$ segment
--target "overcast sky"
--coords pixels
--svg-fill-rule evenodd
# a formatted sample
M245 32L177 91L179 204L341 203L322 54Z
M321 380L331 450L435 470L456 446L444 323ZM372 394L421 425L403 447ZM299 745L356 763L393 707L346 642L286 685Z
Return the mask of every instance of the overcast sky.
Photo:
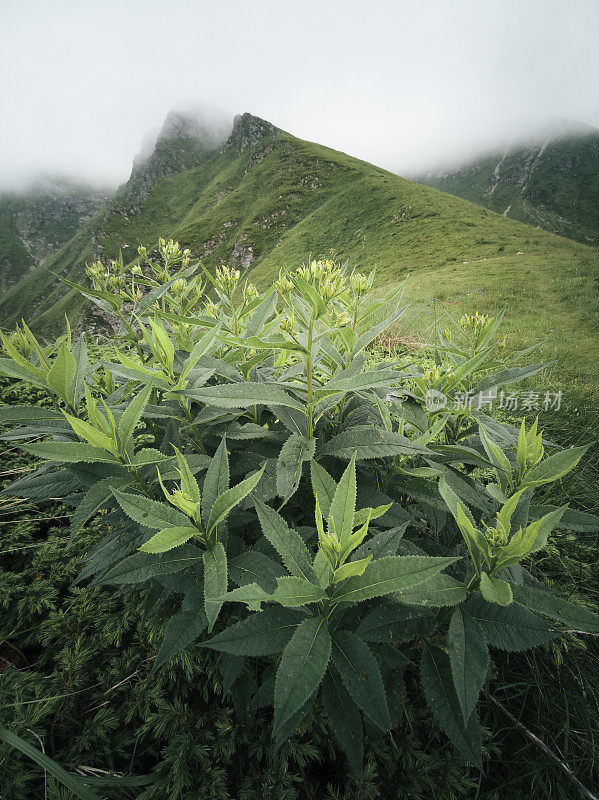
M168 110L199 102L213 104L232 114L249 111L300 137L319 142L404 174L468 157L508 137L519 137L559 116L599 126L599 0L286 0L80 0L0 0L0 109L0 187L38 171L67 171L110 184L125 181L145 133L160 125Z

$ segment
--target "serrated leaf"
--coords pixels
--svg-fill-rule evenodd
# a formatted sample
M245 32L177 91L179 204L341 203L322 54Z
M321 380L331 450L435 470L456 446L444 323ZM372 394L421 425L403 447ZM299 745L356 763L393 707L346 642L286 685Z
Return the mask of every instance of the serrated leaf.
M331 502L327 523L328 533L335 536L341 545L342 550L352 533L353 528L357 493L356 484L355 456L353 456L338 483Z
M204 608L208 623L208 630L211 631L219 614L222 604L221 597L226 594L228 583L227 556L223 546L221 542L217 542L211 550L205 551L203 555L204 569Z
M314 495L318 502L324 519L328 518L331 503L337 486L335 481L323 467L317 461L312 460L310 464L311 480Z
M281 652L287 644L303 618L297 611L279 606L274 606L253 614L248 618L232 625L206 642L202 646L230 654L248 656L265 656Z
M434 456L433 452L427 448L416 444L400 434L368 425L362 425L353 427L335 436L320 448L319 455L328 455L344 459L349 459L355 454L356 460L362 460L402 454Z
M276 578L285 576L286 571L282 566L261 552L253 550L248 550L236 557L229 560L229 573L231 580L241 586L255 582L268 592L274 592L277 586Z
M213 533L217 526L224 521L233 508L252 492L260 480L264 471L266 464L261 469L232 488L228 489L215 500L211 510L207 525L207 531L209 536Z
M134 480L129 476L120 477L112 476L99 481L87 491L82 500L78 504L73 513L71 519L71 532L75 533L92 517L97 513L108 500L112 498L112 487L125 488L131 484Z
M247 408L255 405L282 406L294 408L304 412L304 406L297 400L283 390L272 384L264 384L252 383L244 381L244 382L205 387L185 392L185 394L200 402L221 408Z
M345 687L356 704L381 730L388 730L391 726L385 691L378 663L365 642L356 634L346 631L337 631L333 637L332 659L341 676Z
M588 449L589 445L570 448L563 450L543 460L524 475L522 482L522 486L539 486L556 480L562 477L574 468Z
M316 442L314 438L309 439L299 434L291 434L282 447L276 464L276 482L277 492L280 497L288 498L297 490L301 478L303 463L312 459L315 451Z
M384 602L370 611L360 623L355 632L365 641L379 643L406 642L412 640L415 635L427 636L434 632L436 625L435 617L428 611L423 609L411 609L394 603Z
M42 443L20 446L23 451L42 459L59 462L68 463L86 462L119 464L118 459L113 455L100 448L88 444L72 442L44 442Z
M405 590L422 583L458 559L450 558L419 556L390 556L373 561L368 565L363 575L350 578L337 587L332 597L332 602L357 602L375 597Z
M475 707L487 673L490 659L486 642L482 629L474 619L463 608L457 607L453 613L448 631L448 646L451 669L455 688L462 712L464 720L468 720Z
M480 581L480 590L483 596L488 602L495 603L499 605L506 606L510 604L513 598L511 589L509 583L500 578L490 576L483 572Z
M569 628L590 633L599 633L599 615L568 601L557 595L530 586L511 584L515 602L531 611L550 618Z
M508 606L501 606L488 602L479 596L473 595L469 599L465 608L467 612L482 628L489 645L508 651L519 651L529 649L552 640L559 634L551 629L549 625L543 620L524 608L513 603Z
M275 682L273 733L276 737L278 731L302 708L304 704L318 688L324 676L331 655L331 641L326 620L322 617L312 617L301 622L285 649L277 671Z
M440 607L456 605L466 599L467 595L464 585L448 575L439 574L418 585L394 594L393 599L400 603L408 605L432 607Z
M175 527L189 527L190 520L187 516L170 506L150 499L145 496L122 492L114 488L113 493L122 509L131 519L139 524L149 528L161 529Z
M310 561L308 551L304 542L297 532L289 528L279 513L256 498L255 506L263 533L266 538L279 554L287 570L293 575L311 582L317 583L316 575Z
M204 525L207 526L212 508L218 496L222 495L229 487L229 463L225 437L223 437L208 467L203 486L202 495L202 503L201 514Z
M126 558L114 567L102 578L101 583L105 585L115 585L140 583L157 576L164 575L180 571L191 565L196 564L202 560L201 549L187 544L163 554L149 554L138 552Z
M322 686L322 694L323 706L336 740L340 748L345 755L353 772L358 775L362 774L363 764L363 735L361 713L343 685L339 674L328 668Z
M47 374L46 378L49 386L64 402L70 405L72 401L71 389L77 369L77 365L73 356L67 347L66 343L63 343Z
M150 382L132 399L123 413L118 426L118 433L121 450L124 452L127 445L134 432L137 425L141 419L153 388Z
M480 727L476 713L472 712L467 723L465 723L453 682L449 657L445 650L438 646L425 645L420 666L420 671L425 697L433 715L452 743L464 756L480 768L482 764L482 751Z
M167 625L161 645L153 666L152 672L154 672L167 661L173 658L199 637L206 628L208 623L204 610L203 589L201 584L186 594L180 612L171 617Z
M162 529L142 545L139 550L146 553L157 553L166 552L188 541L189 539L198 534L198 529L190 526L176 526Z
M285 576L277 579L277 588L271 599L287 607L295 607L309 604L310 603L322 601L327 599L327 594L323 588L302 578L294 576Z

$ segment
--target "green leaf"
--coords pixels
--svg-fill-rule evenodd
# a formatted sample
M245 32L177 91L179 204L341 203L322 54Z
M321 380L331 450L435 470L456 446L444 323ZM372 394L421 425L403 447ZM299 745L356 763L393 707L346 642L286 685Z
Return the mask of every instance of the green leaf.
M397 433L374 427L370 425L360 425L351 428L335 436L320 448L319 455L328 455L349 460L355 454L356 460L362 460L402 454L434 456L433 452L427 448L413 443L407 438Z
M117 454L117 443L103 432L95 428L89 423L72 416L68 414L64 413L65 417L76 434L87 441L91 445L107 451L115 455Z
M449 656L445 650L438 646L425 645L420 666L420 673L425 697L433 715L452 743L466 758L481 768L482 764L482 751L480 727L476 713L473 711L465 724L453 682Z
M204 525L207 526L212 508L218 496L222 495L229 487L229 463L225 437L223 437L208 467L203 486L202 495L202 505L201 512Z
M240 586L255 582L259 584L265 591L274 592L277 586L276 579L286 574L284 567L259 551L249 550L229 560L229 574L231 579Z
M225 602L242 602L247 604L249 610L254 611L261 611L261 602L274 602L273 596L267 592L257 583L251 583L239 587L226 593L221 599Z
M322 680L330 658L331 650L331 641L326 620L320 616L306 619L299 625L285 649L276 674L275 685L273 734L277 736L277 732L299 710L318 688Z
M457 607L454 612L451 619L448 636L448 648L452 674L455 688L462 712L464 720L468 720L475 707L487 673L490 659L487 646L482 629L474 619L463 608Z
M519 651L529 649L552 640L559 634L551 629L546 622L524 608L513 603L508 606L501 606L488 602L481 597L473 595L469 599L465 608L467 612L481 627L489 645L508 651Z
M153 388L150 382L133 398L123 413L118 428L118 434L120 443L121 451L124 452L129 440L133 435L136 427L140 420L146 407Z
M133 482L133 478L127 475L120 477L112 476L99 481L87 491L83 498L74 510L71 519L71 525L70 530L72 534L78 532L85 523L98 512L107 501L113 497L112 491L112 487L117 486L120 488L125 488Z
M326 673L322 687L322 694L323 706L336 740L340 748L345 755L353 772L358 775L362 774L363 762L363 740L362 719L358 708L343 685L339 675L333 670L329 668Z
M333 602L356 602L396 592L400 592L422 583L458 559L450 558L419 556L391 556L372 561L362 575L350 578L337 587L332 597Z
M305 605L310 603L322 601L327 599L327 594L323 588L302 578L293 576L291 577L285 576L277 579L277 588L271 599L287 607L293 607Z
M308 438L296 433L290 435L281 449L276 465L276 482L277 492L280 497L288 498L297 490L301 478L303 462L308 461L314 456L316 440Z
M512 601L513 597L510 585L504 580L500 578L488 576L486 572L482 572L480 582L480 589L483 596L488 602L495 603L502 606L508 606Z
M511 383L518 382L539 372L549 366L552 362L547 362L542 364L510 368L482 378L472 390L472 396L476 397L481 392L487 392L497 387Z
M562 477L574 468L588 449L590 445L575 447L563 450L543 460L524 475L522 482L522 486L539 486L556 480Z
M25 452L45 460L67 463L88 462L116 464L120 463L115 456L101 448L88 444L72 442L43 442L38 444L22 445L21 449Z
M515 602L533 612L540 614L560 623L566 627L589 633L599 633L599 615L568 601L557 595L525 585L511 584Z
M205 551L203 555L204 569L204 595L205 611L208 622L208 630L211 631L219 614L222 604L221 597L226 594L228 582L227 559L225 550L221 542L217 542L211 550Z
M266 538L279 554L287 570L293 575L317 584L316 575L310 561L309 553L303 540L298 533L289 528L278 512L256 498L255 506L263 533Z
M338 483L330 506L327 525L329 534L334 535L343 548L351 535L353 528L357 492L356 485L356 479L355 456L353 456Z
M435 617L428 611L424 609L411 609L392 602L384 602L370 611L359 624L356 633L367 642L386 643L411 641L417 635L427 636L434 632L436 625Z
M464 585L448 575L438 574L418 585L394 594L392 599L402 604L429 607L440 607L456 605L466 599L467 593Z
M260 480L264 471L266 463L260 470L230 489L228 489L216 499L212 507L207 525L207 530L209 537L217 526L226 518L233 508L237 505L248 495L252 492Z
M178 527L189 527L190 520L187 516L172 507L137 494L125 493L113 488L113 493L124 512L134 521L145 527L159 529Z
M10 747L15 748L41 766L44 771L52 775L70 791L82 800L102 800L99 796L85 785L85 779L80 776L73 775L65 771L62 767L39 750L12 732L0 725L0 740Z
M159 553L168 551L188 541L189 539L198 534L198 529L190 526L177 526L162 529L141 546L139 550L146 553Z
M185 392L185 394L200 402L222 408L247 408L255 405L278 406L283 406L297 409L305 413L304 405L283 390L272 384L264 384L245 382L210 386Z
M317 461L312 460L310 464L311 481L314 495L318 502L324 519L328 518L330 507L336 488L336 482L322 466Z
M333 583L339 583L353 576L362 575L368 565L372 559L372 555L365 558L352 561L346 563L336 569L333 575Z
M150 554L138 552L126 558L110 570L100 581L103 585L113 585L141 583L153 577L175 573L201 561L202 551L193 545L185 544L164 554Z
M71 405L73 400L72 396L71 389L77 370L77 365L73 356L64 341L46 377L49 387L67 404Z
M349 377L334 377L315 392L317 398L339 393L363 391L374 388L385 388L393 384L397 384L403 378L408 374L392 370L376 370Z
M166 628L162 643L154 663L152 672L154 672L167 661L176 656L200 636L207 626L207 620L204 609L203 587L201 583L185 595L182 606L181 611L170 618Z
M235 655L252 656L264 656L279 653L284 649L303 617L291 609L278 606L274 606L253 614L248 618L232 625L206 642L201 646Z
M337 631L333 637L332 659L335 666L338 670L345 686L356 705L372 720L377 727L383 730L389 730L391 724L385 691L378 663L365 642L356 634L346 631Z

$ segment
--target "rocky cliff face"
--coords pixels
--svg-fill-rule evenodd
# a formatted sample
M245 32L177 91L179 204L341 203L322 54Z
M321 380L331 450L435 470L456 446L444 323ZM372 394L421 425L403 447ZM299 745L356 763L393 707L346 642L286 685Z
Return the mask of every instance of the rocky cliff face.
M225 149L234 149L238 152L242 152L248 148L255 146L261 140L269 137L275 134L278 130L274 125L258 117L256 117L248 113L235 116L232 131L226 145Z
M498 152L483 156L459 167L430 172L418 178L420 182L482 205L503 215L590 245L599 245L599 131L588 126L567 126L562 122L534 141L509 145Z
M160 132L156 135L147 137L140 152L135 157L128 186L128 195L135 195L138 200L146 196L158 180L171 176L183 170L191 169L209 154L215 151L225 143L231 130L231 120L226 114L203 116L187 112L173 111L168 114Z
M75 183L69 179L52 177L40 179L22 191L0 194L0 290L4 291L29 271L40 265L73 237L79 228L107 202L108 193Z

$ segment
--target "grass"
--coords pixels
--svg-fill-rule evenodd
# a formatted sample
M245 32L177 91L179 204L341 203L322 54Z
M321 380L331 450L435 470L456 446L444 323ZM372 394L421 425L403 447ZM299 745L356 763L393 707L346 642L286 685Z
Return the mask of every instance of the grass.
M423 176L421 180L426 184L482 205L492 210L537 227L589 244L599 245L599 191L596 178L599 173L599 132L590 130L584 133L568 135L552 140L541 151L541 143L514 147L507 151L486 155L453 171Z
M549 339L539 352L543 359L556 361L545 379L593 402L599 393L596 351L599 344L599 304L596 285L599 278L599 251L501 216L463 200L407 180L339 152L301 140L276 129L240 152L231 145L223 150L184 152L181 171L162 153L156 154L155 174L162 170L168 177L158 178L147 195L134 182L123 188L106 208L96 214L44 267L34 270L0 299L0 321L9 328L23 316L40 332L55 333L63 328L65 313L74 323L81 315L85 301L57 284L56 273L81 281L85 261L116 256L120 247L131 260L139 243L152 247L160 235L177 237L210 267L223 262L244 266L247 276L263 288L270 284L281 268L291 267L313 255L335 256L362 270L377 269L377 283L382 289L407 278L406 296L413 305L411 333L424 337L432 322L448 311L495 311L507 305L506 333L515 347Z

